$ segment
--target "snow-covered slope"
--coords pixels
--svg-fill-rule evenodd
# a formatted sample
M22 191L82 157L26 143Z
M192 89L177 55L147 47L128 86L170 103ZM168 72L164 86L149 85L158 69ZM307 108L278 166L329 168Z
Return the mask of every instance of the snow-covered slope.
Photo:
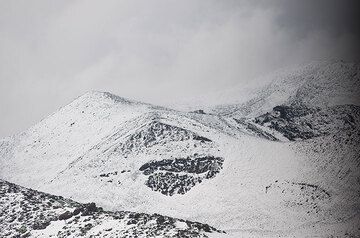
M90 92L80 97L23 133L0 141L0 178L22 185L70 198L83 203L94 202L108 210L129 210L135 212L154 213L206 223L227 232L226 236L242 237L251 236L292 236L303 237L304 235L325 237L330 236L359 235L360 189L359 126L360 116L358 96L359 90L359 65L339 62L312 64L284 74L261 89L245 103L219 106L209 114L200 111L192 112L182 112L123 99L108 93Z
M52 237L138 237L208 237L207 234L212 233L224 233L216 229L205 224L153 214L136 213L124 211L115 211L113 212L105 211L100 207L96 207L95 203L84 204L78 203L60 196L56 196L29 189L1 180L0 181L0 205L2 209L0 211L0 237L41 237L45 238Z
M68 105L62 108L25 132L15 137L18 143L12 145L10 142L5 146L6 150L10 150L11 160L3 159L2 165L6 164L10 168L14 168L14 170L1 171L2 176L6 178L7 173L12 174L17 173L19 178L25 178L29 180L26 185L36 185L41 182L51 179L53 175L64 169L73 159L82 155L91 148L101 141L111 133L119 128L123 122L133 119L149 111L153 110L151 106L126 100L108 93L96 92L89 92L78 98ZM27 174L37 174L37 176L28 177Z
M220 105L214 108L213 112L218 114L236 117L255 117L265 113L271 111L273 107L280 105L301 105L309 107L317 106L318 107L323 107L348 104L359 104L360 86L360 64L356 63L347 63L340 61L334 61L332 62L326 62L314 63L289 71L284 70L279 73L271 75L270 83L258 89L254 96L242 103L238 104L229 104Z

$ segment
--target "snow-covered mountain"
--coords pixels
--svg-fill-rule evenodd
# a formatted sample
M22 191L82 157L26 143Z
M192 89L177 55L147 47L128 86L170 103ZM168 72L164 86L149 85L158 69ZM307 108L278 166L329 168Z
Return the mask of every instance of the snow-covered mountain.
M226 231L226 236L240 237L253 236L292 236L317 235L321 237L360 235L360 187L359 128L360 112L358 95L360 89L359 64L333 62L312 64L292 71L283 72L267 85L259 89L253 96L243 103L219 105L207 113L203 111L185 112L124 99L109 93L91 92L85 94L21 134L0 140L0 178L27 187L73 199L82 203L95 202L109 211L128 210L140 213L158 213L166 216L201 222Z

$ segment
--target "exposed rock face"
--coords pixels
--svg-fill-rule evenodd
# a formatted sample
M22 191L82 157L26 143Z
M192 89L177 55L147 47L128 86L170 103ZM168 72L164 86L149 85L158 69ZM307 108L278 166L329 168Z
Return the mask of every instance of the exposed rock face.
M250 121L244 118L236 119L235 117L234 119L238 125L243 127L249 134L262 138L273 141L278 141L278 139L270 133L263 130L259 128Z
M85 204L78 203L60 196L56 196L21 187L0 179L0 237L59 237L63 238L71 236L72 237L156 237L207 237L206 233L216 232L220 231L206 224L168 217L157 214L149 215L151 214L128 212L124 211L116 212L108 212L97 206L93 203Z
M197 184L201 182L202 180L201 178L197 178L190 175L180 175L172 173L167 172L165 173L159 172L152 175L150 175L146 183L146 185L152 189L152 190L160 192L165 195L171 196L175 194L175 193L180 194L184 194Z
M255 123L265 126L277 131L290 140L307 139L326 135L333 134L339 131L353 131L358 127L360 120L360 107L353 105L334 106L327 108L310 108L302 106L283 106L275 106L272 112L267 113L254 119Z
M171 196L175 194L184 194L197 184L202 182L205 179L213 178L222 169L223 159L218 157L208 156L193 158L189 157L187 158L167 159L159 161L152 161L141 166L139 170L143 172L144 175L149 175L146 185L155 191L158 191L165 195Z

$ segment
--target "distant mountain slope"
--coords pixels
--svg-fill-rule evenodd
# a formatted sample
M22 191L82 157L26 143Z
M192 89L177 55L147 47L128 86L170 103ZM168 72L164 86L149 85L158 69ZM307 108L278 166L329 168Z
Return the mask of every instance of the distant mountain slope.
M163 216L156 214L151 215L147 214L122 211L111 212L105 211L93 203L85 204L78 203L71 200L25 188L0 179L0 237L7 237L85 237L193 237L208 237L207 234L214 232L222 232L208 225L190 221Z
M213 113L235 121L239 128L247 131L251 134L260 136L267 139L284 141L289 140L296 140L307 139L323 135L335 134L339 131L346 130L352 130L359 126L360 86L360 64L348 63L339 61L335 62L327 62L311 64L289 72L276 74L271 77L275 78L267 85L261 88L249 99L243 103L237 104L220 105L213 109Z
M246 118L234 119L240 127L244 128L259 134L259 136L273 140L287 141L304 140L317 137L335 134L345 131L351 132L359 130L360 122L360 107L353 105L341 105L322 108L318 107L311 108L298 106L285 106L281 105L273 108L273 110L269 112L254 118Z
M281 105L293 105L310 107L322 107L338 105L351 104L359 105L360 85L360 64L352 63L347 63L340 61L330 62L313 63L289 72L287 71L272 75L273 80L267 85L257 90L253 97L242 103L238 104L226 104L215 107L213 112L217 114L240 118L241 117L255 117L271 111L273 107Z

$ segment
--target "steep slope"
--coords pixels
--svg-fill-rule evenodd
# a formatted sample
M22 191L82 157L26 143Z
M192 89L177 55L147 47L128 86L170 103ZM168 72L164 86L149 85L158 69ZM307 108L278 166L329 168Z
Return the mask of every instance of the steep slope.
M132 119L144 113L154 110L152 106L126 100L108 93L94 92L90 92L78 98L68 105L62 108L25 132L19 135L13 140L18 142L6 146L7 154L3 156L0 171L3 178L17 174L19 178L27 178L28 181L24 185L36 187L38 183L51 179L53 175L65 168L68 164L98 143L121 125L121 123ZM22 184L21 179L17 180L14 176L11 180ZM37 174L37 176L28 177L27 174ZM11 160L6 159L8 154ZM6 171L2 170L6 166Z
M220 231L205 224L163 216L156 214L151 215L142 213L137 213L122 211L111 212L105 211L93 203L85 204L78 203L71 200L25 188L0 179L0 204L1 208L0 213L0 237L97 237L208 237L207 234Z

